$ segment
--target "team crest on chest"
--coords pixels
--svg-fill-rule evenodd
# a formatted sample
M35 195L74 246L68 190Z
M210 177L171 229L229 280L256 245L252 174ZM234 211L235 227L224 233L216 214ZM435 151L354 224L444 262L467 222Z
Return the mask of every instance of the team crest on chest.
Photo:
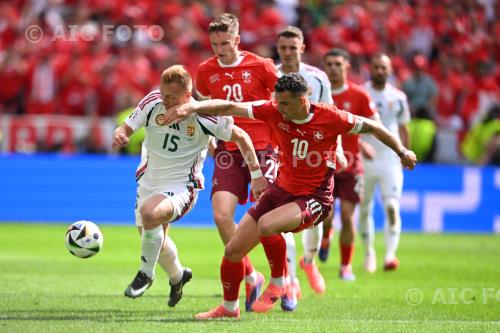
M157 125L161 126L162 124L163 118L164 120L164 116L163 114L159 114L155 117L155 121Z
M281 121L278 125L279 128L286 132L289 132L290 130L290 126L288 124L284 123L281 123Z
M191 137L194 136L195 132L195 126L193 125L187 125L186 131L187 135Z
M218 81L220 81L219 74L217 73L217 74L212 75L209 77L209 81L212 85L213 84Z
M319 141L323 139L323 132L321 131L315 131L313 132L314 138L317 141Z
M242 79L243 79L246 84L247 82L247 84L251 82L251 72L246 70L242 72Z

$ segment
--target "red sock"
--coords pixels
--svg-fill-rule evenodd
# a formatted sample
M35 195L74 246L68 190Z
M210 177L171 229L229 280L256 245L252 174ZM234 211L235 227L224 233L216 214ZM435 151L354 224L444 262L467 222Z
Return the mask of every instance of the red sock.
M244 275L246 276L250 274L254 271L254 268L252 263L248 255L243 258L244 267L245 271Z
M341 259L341 264L344 265L350 265L352 261L352 257L354 252L354 243L350 244L344 244L340 243Z
M223 257L220 269L221 282L223 287L224 300L229 301L237 301L239 297L239 291L240 285L244 277L244 266L243 261L234 262L230 261Z
M280 233L275 235L264 237L260 237L269 264L271 269L271 277L276 278L284 276L285 272L286 262L286 244L285 240Z

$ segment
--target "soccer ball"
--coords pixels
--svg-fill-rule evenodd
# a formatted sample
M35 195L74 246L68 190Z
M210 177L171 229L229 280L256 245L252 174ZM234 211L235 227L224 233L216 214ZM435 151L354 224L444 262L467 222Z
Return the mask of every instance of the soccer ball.
M81 220L74 223L69 226L66 232L65 240L65 244L70 253L79 258L88 258L93 256L101 250L103 245L103 236L97 225L90 221Z

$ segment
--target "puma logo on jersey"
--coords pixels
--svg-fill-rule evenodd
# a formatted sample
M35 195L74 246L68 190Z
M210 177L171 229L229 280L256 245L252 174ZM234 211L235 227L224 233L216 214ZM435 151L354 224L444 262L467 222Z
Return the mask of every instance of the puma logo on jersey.
M233 79L234 72L228 73L229 72L225 72L224 74L232 79Z
M305 136L303 135L307 132L303 131L302 131L298 129L295 130L302 136Z

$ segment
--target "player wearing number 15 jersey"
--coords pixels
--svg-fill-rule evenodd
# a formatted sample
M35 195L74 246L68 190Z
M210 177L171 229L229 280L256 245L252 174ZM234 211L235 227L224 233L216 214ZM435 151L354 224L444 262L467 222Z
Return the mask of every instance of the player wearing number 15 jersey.
M121 126L116 129L113 139L113 148L118 149L128 144L128 138L135 131L142 127L146 128L142 160L137 172L137 183L136 223L141 234L141 266L135 278L125 291L125 296L132 298L140 297L153 282L156 264L158 261L169 277L171 289L168 305L173 307L181 298L183 285L191 279L191 271L182 267L177 257L177 250L172 240L166 235L168 223L176 221L189 212L195 204L198 191L203 188L203 178L202 169L210 136L214 136L223 140L236 142L242 151L250 168L254 173L256 179L252 181L252 189L257 196L268 185L263 175L249 136L242 130L234 125L231 117L196 115L178 123L167 126L162 126L165 109L171 106L189 102L191 98L192 83L190 74L181 66L177 65L166 69L161 76L160 90L153 91L145 97Z
M272 60L263 58L249 52L238 50L240 39L238 18L231 14L223 14L210 23L208 30L211 45L215 55L199 65L196 76L196 88L199 99L221 99L238 102L244 102L270 99L277 79L277 72ZM215 165L212 183L212 203L214 219L223 243L227 244L235 232L234 213L237 203L243 204L247 202L250 174L236 145L219 141L215 153ZM261 162L262 171L271 183L275 177L277 170L276 158L271 143L271 133L269 127L261 121L235 117L235 124L245 130L250 136ZM245 262L246 278L246 309L250 310L252 304L260 290L263 280L262 275L254 271L253 266L247 256Z

